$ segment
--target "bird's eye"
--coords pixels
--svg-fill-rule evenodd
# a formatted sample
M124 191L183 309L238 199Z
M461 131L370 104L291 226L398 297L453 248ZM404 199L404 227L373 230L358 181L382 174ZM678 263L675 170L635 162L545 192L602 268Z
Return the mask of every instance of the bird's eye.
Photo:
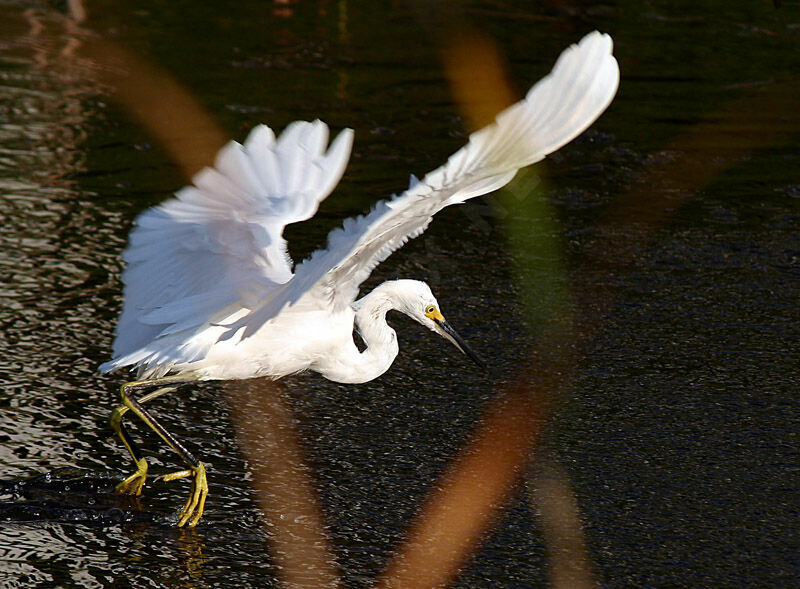
M436 307L433 305L428 305L425 311L428 314L430 314L436 311Z

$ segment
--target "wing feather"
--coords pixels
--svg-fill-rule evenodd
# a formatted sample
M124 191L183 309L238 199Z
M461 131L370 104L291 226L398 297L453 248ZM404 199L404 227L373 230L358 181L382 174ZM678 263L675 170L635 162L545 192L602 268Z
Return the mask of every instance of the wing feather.
M142 365L143 373L165 372L164 367L203 353L193 342L193 337L237 309L256 303L292 279L292 266L282 234L285 225L310 218L339 181L347 163L352 145L352 130L343 130L326 151L329 130L321 121L292 123L277 139L268 126L255 127L243 145L231 141L218 154L214 167L202 170L193 179L193 185L180 189L173 198L140 214L123 257L126 267L123 276L125 298L114 344L113 360L100 367L105 372L127 365Z
M175 364L202 358L218 339L208 338L209 326L225 340L237 333L247 337L287 306L301 301L336 311L350 304L374 267L409 240L422 233L438 210L497 189L509 182L520 168L539 161L580 134L604 111L615 95L620 76L609 36L593 32L561 54L550 74L533 86L524 99L499 114L494 123L472 134L467 144L440 167L419 180L412 175L409 188L399 196L377 203L369 214L345 221L342 227L329 233L327 246L296 267L294 277L282 233L285 224L310 218L340 179L349 158L353 132L343 131L326 151L328 127L319 121L291 123L278 138L265 125L255 129L243 145L232 143L221 150L214 166L195 176L194 185L180 190L174 198L141 214L125 255L125 302L114 347L114 360L100 367L105 371L128 365L138 366L145 375L165 374ZM233 312L240 319L221 325Z
M421 234L427 227L433 215L444 207L496 190L509 182L520 168L535 163L572 140L596 120L614 98L619 82L618 64L612 54L613 44L610 37L595 31L562 53L551 73L532 87L524 99L500 113L492 124L472 134L466 146L450 157L445 165L429 173L419 182L413 176L410 187L402 195L377 203L368 215L345 221L343 227L330 232L326 249L316 251L310 258L297 266L294 278L280 294L262 302L252 313L229 326L231 333L246 326L245 336L251 334L288 304L294 304L302 298L337 310L349 304L357 298L359 286L369 275L373 268L409 240Z

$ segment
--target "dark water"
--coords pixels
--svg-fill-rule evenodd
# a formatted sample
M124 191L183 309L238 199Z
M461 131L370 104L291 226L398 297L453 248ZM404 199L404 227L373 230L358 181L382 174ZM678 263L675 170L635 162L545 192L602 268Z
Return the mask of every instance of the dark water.
M499 392L518 375L544 333L543 318L555 311L572 319L578 352L569 383L530 469L545 459L564 471L583 525L588 562L602 586L798 586L798 367L800 363L800 104L798 97L800 13L795 2L705 3L580 3L466 2L445 12L438 4L342 2L246 3L213 11L190 2L118 4L112 9L91 6L85 27L171 72L232 138L263 121L278 128L300 117L356 130L353 162L339 190L325 204L318 220L287 231L296 260L309 252L342 217L364 211L375 199L404 188L409 173L424 174L462 144L464 131L446 83L439 50L443 37L470 23L497 42L515 86L522 90L548 70L559 51L595 27L613 34L623 76L619 96L594 128L505 192L439 215L427 233L378 267L366 287L397 276L428 280L449 318L491 366L485 374L399 316L400 356L388 374L366 385L340 386L313 375L288 378L281 398L290 407L345 586L366 587L384 570L424 499ZM168 152L127 109L114 102L103 65L80 52L85 35L49 7L0 3L0 464L0 586L278 586L273 527L262 525L231 415L227 385L205 384L154 401L154 411L209 464L211 492L203 522L193 532L173 528L174 510L185 500L187 485L151 482L138 506L109 492L131 465L107 423L122 377L97 375L96 366L108 358L120 297L120 254L135 214L171 194L184 180ZM500 516L454 582L458 586L546 586L551 566L538 508L529 500L537 478L521 477ZM176 468L174 457L139 427L155 474Z

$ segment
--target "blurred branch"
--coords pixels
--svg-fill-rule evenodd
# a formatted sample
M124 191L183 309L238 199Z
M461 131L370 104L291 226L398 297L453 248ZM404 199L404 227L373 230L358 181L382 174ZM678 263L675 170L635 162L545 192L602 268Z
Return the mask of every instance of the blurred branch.
M401 547L377 587L428 587L446 585L455 575L478 545L503 507L530 454L538 445L543 430L562 391L568 387L575 360L570 343L571 335L556 323L540 338L533 352L531 365L491 404L475 434L434 487L433 491L408 533L408 539Z
M532 449L537 446L543 427L547 423L553 404L567 384L573 363L569 343L571 339L571 315L559 308L542 322L543 332L534 351L531 365L488 409L477 432L444 474L413 523L404 542L376 586L381 587L419 588L445 585L452 579L476 548L502 508ZM469 31L454 35L443 50L445 64L455 99L469 124L476 129L490 123L499 112L517 100L509 84L504 61L490 38L477 32ZM535 189L538 183L528 182Z
M74 22L79 24L84 22L87 17L87 13L84 1L82 0L67 0L67 9L71 18Z
M128 113L147 129L150 134L164 147L181 170L184 177L188 179L203 167L213 163L215 154L226 143L227 138L213 118L198 102L195 97L167 72L130 51L115 42L97 37L87 37L83 42L81 54L95 62L98 76L103 83L110 88L112 98Z
M239 444L246 458L252 477L252 485L268 531L280 580L286 587L335 587L339 585L337 569L317 504L315 491L303 459L293 417L283 398L283 384L266 379L226 382L227 397L231 406Z
M769 140L785 126L785 117L796 117L796 81L761 86L720 109L714 119L691 128L665 147L680 156L646 170L640 183L611 206L597 226L598 234L615 236L588 253L582 267L573 273L572 292L579 302L580 322L573 321L571 313L553 312L540 331L528 366L489 408L471 440L446 471L410 527L408 536L377 585L383 587L428 587L442 585L453 579L496 519L531 454L536 452L544 425L567 394L573 374L590 342L601 331L603 318L615 302L614 292L601 290L591 279L600 268L609 272L634 260L689 195ZM281 577L288 586L337 586L338 576L288 409L283 404L278 385L265 380L232 384L229 394L239 439L253 471L254 489L272 534ZM210 115L169 74L109 40L84 37L82 53L94 61L101 79L113 89L114 98L159 140L188 177L211 161L226 139ZM469 32L442 49L450 81L471 127L478 128L514 99L499 53L485 36ZM572 550L583 551L582 540L575 535L580 519L565 477L560 474L539 480L539 503L551 553L563 542ZM775 112L775 125L768 129L747 128L747 112ZM551 563L554 582L568 573L554 559ZM584 555L584 572L591 568Z
M254 491L268 530L279 577L287 587L335 587L339 585L337 567L331 553L308 470L304 465L291 414L283 402L281 385L267 380L232 382L227 389L239 442L252 471ZM194 96L167 72L112 41L89 35L84 31L80 50L84 57L92 60L97 74L120 106L139 121L165 148L187 178L213 162L215 154L226 143L226 137L209 113L198 103Z
M559 464L550 459L537 460L536 471L530 481L530 494L531 500L539 515L548 557L550 586L556 589L589 589L598 586L586 546L578 503L570 485L568 475Z
M492 40L482 32L474 29L466 29L455 35L443 46L442 53L445 70L454 100L460 106L460 110L466 118L467 127L471 130L477 130L491 123L499 112L515 103L519 98L512 89L505 61Z
M528 457L536 453L544 424L567 396L572 376L593 339L602 331L603 318L614 305L615 293L591 281L598 268L609 272L636 261L637 253L651 242L687 197L754 150L768 144L788 116L798 117L792 105L798 89L795 80L756 90L722 107L711 120L692 127L665 147L680 156L645 171L637 187L617 199L597 225L598 234L614 236L586 256L583 265L572 273L571 290L577 302L577 322L567 306L552 310L541 327L529 363L516 380L491 405L473 437L435 485L382 578L377 582L378 587L429 587L446 585L455 577L500 512ZM571 586L570 577L590 586L594 583L580 528L580 517L565 475L561 474L540 480L539 505L551 559L551 580L555 586ZM482 108L470 111L473 105L485 102L481 94L474 100L461 97L468 85L455 83L454 95L459 97L468 121L484 121L487 112ZM775 124L768 129L747 127L748 113L765 111L775 112ZM568 546L573 558L580 560L569 567L558 557L562 546ZM457 65L450 77L458 81L462 76ZM526 300L528 306L537 306L537 300ZM509 91L500 89L497 94L505 97Z

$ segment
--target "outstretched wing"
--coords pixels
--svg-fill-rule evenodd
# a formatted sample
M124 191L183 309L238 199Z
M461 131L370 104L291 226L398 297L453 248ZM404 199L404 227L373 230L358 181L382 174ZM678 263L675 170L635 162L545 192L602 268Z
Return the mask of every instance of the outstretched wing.
M178 191L174 198L145 211L138 218L124 255L124 303L114 344L114 359L100 367L104 372L128 365L153 366L188 360L181 350L192 336L230 313L232 308L253 306L292 278L291 263L282 234L285 225L310 218L340 180L349 158L352 145L352 130L343 130L328 149L328 127L319 121L290 124L277 139L268 126L255 127L243 145L231 141L218 154L214 167L202 170L193 179L193 184Z
M359 286L369 275L373 268L406 242L422 233L435 213L445 207L496 190L508 183L520 168L535 163L575 138L600 116L615 96L619 80L618 64L612 54L613 44L609 36L595 31L563 52L551 73L533 86L524 99L500 113L492 124L472 134L467 145L450 157L445 165L428 174L400 196L378 203L368 215L346 220L343 227L330 233L326 249L317 251L307 260L297 266L295 276L281 293L235 324L236 329L245 325L247 335L278 313L283 306L307 297L336 310L348 305L357 297Z

